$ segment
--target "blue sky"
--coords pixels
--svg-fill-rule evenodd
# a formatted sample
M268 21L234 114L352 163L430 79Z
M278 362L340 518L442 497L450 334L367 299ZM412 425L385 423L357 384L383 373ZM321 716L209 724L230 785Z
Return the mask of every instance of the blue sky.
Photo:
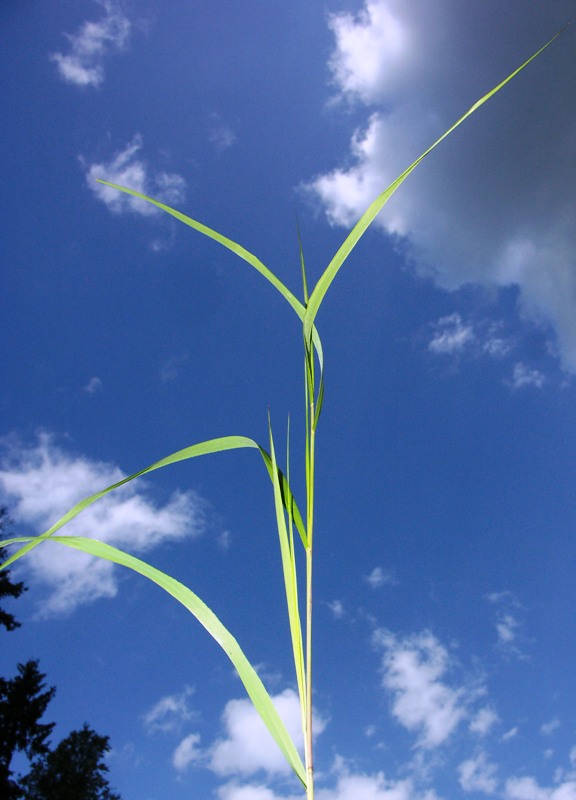
M292 2L287 4L137 0L41 0L3 3L1 168L3 297L3 389L0 399L0 500L9 507L15 533L40 533L79 499L181 447L218 436L239 433L266 442L268 408L279 438L290 413L296 474L302 436L301 334L294 314L261 277L220 247L154 210L95 184L101 176L160 198L247 246L299 294L298 219L311 278L316 279L367 204L477 99L552 36L574 14L571 0ZM558 800L576 799L576 604L575 599L576 147L574 31L570 30L434 152L390 202L334 283L317 318L326 356L326 396L318 438L315 619L316 762L319 800L448 800L453 797ZM1 640L0 669L8 677L19 662L36 656L58 691L50 710L59 737L87 722L111 738L110 781L126 800L277 800L299 796L299 789L256 719L226 657L193 619L145 580L54 545L38 548L14 571L30 588L11 608L24 626ZM94 505L69 527L137 554L186 583L216 611L256 665L292 732L299 733L270 487L254 452L237 452L180 464Z

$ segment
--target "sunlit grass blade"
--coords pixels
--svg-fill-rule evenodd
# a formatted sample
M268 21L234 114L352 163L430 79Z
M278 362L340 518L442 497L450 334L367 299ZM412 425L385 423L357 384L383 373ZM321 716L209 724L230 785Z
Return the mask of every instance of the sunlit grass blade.
M85 509L110 492L135 479L153 471L178 462L204 455L240 448L254 448L260 452L271 479L274 475L270 456L267 451L251 438L240 436L227 436L209 440L181 449L143 469L101 490L82 500L74 506L50 528L42 535L51 536ZM282 496L287 508L291 508L293 513L293 519L305 547L307 542L305 526L286 478L282 475L281 480ZM1 569L8 566L15 560L39 544L36 540L26 545L0 566Z
M299 224L297 219L297 232L299 248L300 259L302 280L303 288L304 304L307 305L309 298L308 284L302 242L300 229Z
M294 744L277 712L269 695L256 672L244 654L235 638L198 596L183 584L147 563L110 545L94 539L83 537L49 536L45 535L40 537L19 537L0 542L0 547L22 542L38 544L44 542L56 542L91 555L128 568L144 576L162 588L184 606L204 627L228 655L245 687L248 694L258 712L287 761L304 785L306 785L306 773L301 759ZM278 483L276 478L275 491Z
M298 599L298 593L295 554L292 537L287 528L278 469L271 425L269 417L270 456L272 461L274 498L277 528L279 536L282 566L288 612L290 633L302 715L306 720L306 702L304 656L302 631ZM305 727L303 723L303 732L305 736Z
M287 301L297 314L303 322L306 308L275 274L258 258L244 247L202 223L178 211L163 203L133 189L109 182L98 178L97 182L138 198L159 208L195 230L216 241L234 253L253 267L268 280ZM322 346L317 331L313 330L312 338L320 361L323 362Z
M544 50L564 31L566 26L506 78L472 105L470 109L464 114L417 159L387 188L375 199L361 217L336 253L317 283L308 301L304 322L304 332L305 340L309 342L311 334L317 313L329 287L341 267L357 243L390 198L402 183L430 152L455 130L458 126L509 82Z

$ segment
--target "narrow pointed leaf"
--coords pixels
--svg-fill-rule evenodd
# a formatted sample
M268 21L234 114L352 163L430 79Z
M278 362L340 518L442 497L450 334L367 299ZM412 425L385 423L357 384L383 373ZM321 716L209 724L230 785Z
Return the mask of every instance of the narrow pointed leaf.
M262 261L244 247L200 222L178 211L163 203L135 190L98 178L97 182L138 198L159 208L195 230L216 241L247 262L268 280L287 301L297 314L303 322L306 311L305 307L270 269L264 265ZM312 337L320 362L323 362L322 346L318 333L314 329Z
M162 588L192 613L228 655L245 687L248 694L259 714L291 767L305 786L306 778L304 766L295 746L275 708L269 695L256 672L244 654L235 638L198 596L183 584L147 563L108 544L94 539L84 537L48 536L39 537L20 537L0 542L1 547L20 542L34 543L49 542L56 542L128 568L144 576Z
M343 243L318 281L309 299L304 321L304 339L309 342L311 334L317 313L329 287L341 267L357 243L390 198L398 188L410 174L431 151L450 134L466 119L510 81L544 50L564 31L566 26L506 78L481 98L417 159L383 192L375 199L361 217Z
M306 699L304 669L304 654L301 622L299 610L295 556L293 544L287 529L279 475L276 459L271 424L269 418L270 453L272 464L273 476L272 481L273 485L277 527L279 538L286 599L288 611L290 633L302 715L306 719Z
M266 450L261 447L252 438L240 436L228 436L208 440L179 450L174 453L82 500L71 509L50 528L45 532L44 536L51 536L85 509L110 492L131 481L155 470L181 461L204 455L240 448L254 448L260 452L271 479L273 475L270 457ZM293 520L306 547L306 532L301 516L285 476L282 476L282 489L284 502L288 503L287 508L293 508ZM14 560L37 546L39 541L35 539L27 544L19 551L11 556L0 568L9 566Z

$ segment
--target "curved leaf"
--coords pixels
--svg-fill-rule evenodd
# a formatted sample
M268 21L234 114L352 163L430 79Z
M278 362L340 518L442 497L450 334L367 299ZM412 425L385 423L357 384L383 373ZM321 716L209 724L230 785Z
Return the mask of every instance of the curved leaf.
M178 211L163 203L135 190L97 178L97 182L138 198L159 208L195 230L216 241L246 261L268 280L287 301L303 322L305 317L306 308L274 273L264 265L262 261L244 247L202 223ZM320 338L315 328L311 336L321 365L323 364L323 354Z
M564 31L566 26L499 84L481 98L418 158L387 188L373 201L353 228L318 281L309 299L304 320L304 333L305 341L309 342L316 315L330 285L350 253L386 203L397 189L426 156L464 121L468 117L510 81L546 48Z
M143 469L99 491L80 501L42 535L46 537L51 536L93 503L115 489L141 476L160 468L185 460L199 456L233 449L246 448L254 448L260 452L272 481L273 479L272 462L268 453L251 438L240 436L228 436L209 440L181 449ZM294 523L306 548L307 539L305 528L299 511L285 476L281 475L283 498L287 509L291 509ZM0 567L6 567L39 544L38 536L4 562Z
M272 736L289 764L306 787L306 773L299 754L262 682L235 639L214 613L204 604L202 600L183 584L145 562L103 542L86 537L44 536L39 537L19 537L0 542L0 547L20 542L39 544L46 541L56 542L128 568L142 575L158 585L190 611L228 655L245 687L250 698Z

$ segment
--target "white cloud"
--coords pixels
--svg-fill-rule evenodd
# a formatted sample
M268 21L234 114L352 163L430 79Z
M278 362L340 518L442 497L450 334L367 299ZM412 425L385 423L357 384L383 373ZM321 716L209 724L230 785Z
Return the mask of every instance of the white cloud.
M498 786L498 782L496 777L497 767L489 762L487 760L485 753L481 752L472 758L466 760L459 765L458 769L460 785L465 792L482 792L486 794L494 794Z
M390 585L392 586L397 585L398 582L391 572L378 566L373 569L370 574L364 577L365 582L373 589L378 589L385 585Z
M478 711L476 715L472 719L469 726L470 731L484 737L499 720L498 715L494 709L490 707L484 707Z
M392 714L405 728L418 734L417 744L424 749L433 749L447 741L462 720L468 716L467 706L476 694L464 686L452 688L443 680L452 665L448 652L431 633L425 632L401 639L386 631L378 631L375 642L384 648L383 667L383 686L392 693Z
M231 782L221 787L217 790L217 796L222 800L300 800L301 795L291 797L284 795L278 795L268 787L260 784L256 784L240 785L235 782Z
M474 332L472 325L463 323L462 319L459 313L455 312L438 320L434 327L433 335L429 343L429 349L436 354L450 354L459 353L474 342L476 338Z
M437 285L450 291L468 284L492 287L519 286L519 312L527 319L547 322L555 329L564 368L576 372L576 231L573 224L576 204L576 121L566 111L571 85L568 43L562 38L497 98L470 120L419 167L379 215L377 224L390 236L405 236L410 258L420 275L433 278ZM534 30L551 30L549 5L529 4L519 22L514 3L501 3L492 17L489 45L481 3L448 3L443 0L426 0L415 5L398 0L366 0L358 14L340 13L329 18L336 45L329 63L340 98L366 107L366 121L352 136L346 165L316 177L307 187L323 206L331 224L349 227L379 193L481 95L529 55ZM570 18L570 0L556 0L553 11L562 19ZM528 97L538 97L536 117Z
M518 389L532 386L538 388L542 388L546 379L542 372L536 369L528 367L527 365L519 361L514 367L512 378L510 382L513 388Z
M84 158L79 159L85 168L87 183L92 192L114 213L119 214L129 212L150 216L161 212L154 205L107 186L97 183L97 179L105 180L134 190L170 205L176 205L184 200L186 183L182 177L176 174L162 172L151 175L148 165L139 156L142 146L142 137L137 133L131 142L121 151L115 154L109 162L87 164Z
M498 638L498 647L505 656L513 656L517 658L525 658L522 647L530 641L522 631L523 626L518 617L522 607L520 603L513 593L506 591L488 594L487 600L498 607L496 615L496 630Z
M65 34L70 45L68 54L58 53L51 54L50 59L56 63L60 76L64 81L82 87L89 86L97 88L103 83L105 77L104 61L110 54L122 52L127 47L130 37L131 23L121 10L119 4L113 0L96 0L104 8L105 16L97 22L85 22L75 34Z
M143 722L145 727L149 733L160 732L165 733L178 730L183 722L189 721L195 718L196 714L189 706L189 698L195 693L192 687L186 686L182 692L176 694L168 695L160 699L143 717Z
M233 129L226 123L222 119L218 113L211 115L209 134L209 141L213 144L217 151L222 152L233 146L237 142L237 137Z
M388 780L383 773L370 774L356 774L345 772L338 777L336 785L332 788L316 788L315 795L318 800L439 800L439 796L431 789L418 790L412 779ZM217 792L219 800L295 800L302 795L293 796L279 795L267 786L259 784L240 785L234 781L219 788Z
M505 797L511 800L576 800L576 781L568 780L555 787L541 787L533 777L526 777L518 778L514 777L506 781L505 793Z
M172 763L176 770L181 772L187 769L190 764L197 762L203 759L204 753L198 746L200 739L199 734L193 733L187 736L183 739L175 750L172 757Z
M354 774L344 774L340 776L335 789L320 789L315 792L319 800L438 800L436 793L432 790L418 791L411 779L391 780L386 778L382 772L374 775Z
M0 492L9 502L14 518L37 534L44 532L81 499L124 478L125 474L116 466L66 452L55 444L54 437L42 432L35 445L25 446L16 441L4 440L4 454L0 463ZM174 492L166 504L160 505L153 500L146 488L146 484L139 480L128 484L100 499L63 528L62 535L91 536L134 553L144 553L166 542L180 540L198 535L204 527L204 504L194 492ZM33 580L42 583L49 591L48 597L42 604L42 615L71 613L77 606L116 595L118 588L117 571L113 564L56 544L43 544L29 553L21 564L32 573Z
M337 599L326 603L328 607L331 612L332 612L334 619L339 620L343 619L345 615L345 610L344 605L342 601Z
M210 768L219 775L250 775L262 770L270 774L289 774L291 770L251 702L247 699L228 701L223 714L223 720L226 731L226 738L217 741L211 748ZM299 702L297 694L291 690L287 690L271 698L290 735L301 751L303 742ZM320 735L326 724L320 719L315 717L314 722L315 735Z

